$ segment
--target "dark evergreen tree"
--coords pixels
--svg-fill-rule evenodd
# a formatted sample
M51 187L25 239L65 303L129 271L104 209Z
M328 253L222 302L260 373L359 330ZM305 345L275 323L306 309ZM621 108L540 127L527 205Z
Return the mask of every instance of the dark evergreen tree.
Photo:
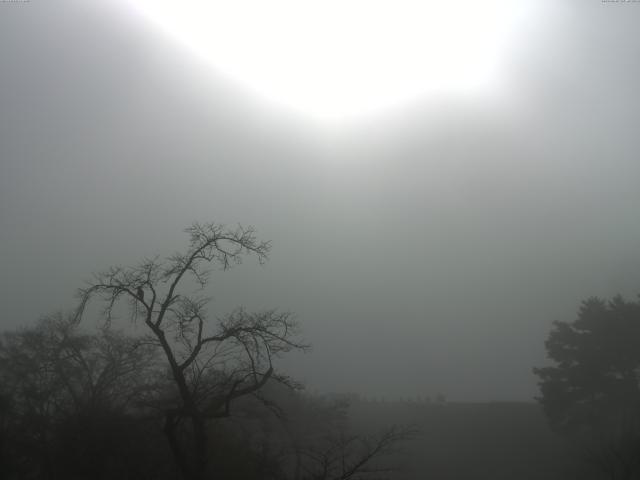
M539 399L551 425L555 430L568 436L578 443L595 463L613 479L640 478L640 302L627 301L619 295L608 301L597 298L590 298L581 304L575 322L555 322L546 342L547 353L554 365L533 369L538 378L541 392Z

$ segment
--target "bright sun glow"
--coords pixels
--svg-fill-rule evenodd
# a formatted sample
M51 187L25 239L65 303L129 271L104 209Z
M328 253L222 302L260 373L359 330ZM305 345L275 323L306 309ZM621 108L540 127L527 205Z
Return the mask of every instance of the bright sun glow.
M242 83L271 101L323 119L342 119L365 114L427 95L473 91L490 86L498 74L499 63L511 40L518 13L513 0L458 0L454 1L394 0L129 0L140 12L208 60L222 73Z

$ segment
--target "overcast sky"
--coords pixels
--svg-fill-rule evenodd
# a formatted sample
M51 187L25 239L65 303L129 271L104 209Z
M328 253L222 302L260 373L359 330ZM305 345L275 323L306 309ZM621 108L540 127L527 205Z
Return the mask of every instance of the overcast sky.
M544 18L526 26L526 36L504 61L503 91L476 97L427 97L345 128L326 128L297 114L279 111L226 78L116 1L32 0L28 3L0 2L0 327L9 328L29 324L45 313L73 307L75 289L95 271L155 254L169 254L187 244L182 229L195 220L255 226L262 238L274 241L271 259L263 268L251 262L213 279L216 314L242 304L250 308L278 307L296 312L314 351L285 362L283 366L313 389L392 397L443 394L453 400L530 400L537 392L531 368L544 362L544 341L553 320L572 320L579 301L589 296L640 293L640 3L603 3L599 0L547 1Z

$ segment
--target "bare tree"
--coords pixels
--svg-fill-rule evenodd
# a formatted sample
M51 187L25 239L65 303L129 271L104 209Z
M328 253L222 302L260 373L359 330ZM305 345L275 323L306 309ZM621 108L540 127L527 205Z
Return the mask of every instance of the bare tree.
M354 413L350 409L362 407L352 396L342 395L314 396L272 385L264 394L281 407L281 415L272 415L270 420L256 410L254 415L265 421L261 428L247 424L249 438L258 445L255 451L263 455L266 460L274 459L279 468L276 472L266 472L259 478L271 478L281 480L370 480L394 477L404 462L404 444L418 435L419 429L410 425L392 425L375 432L371 427L371 418L361 419L354 424Z
M137 410L136 401L146 395L146 390L152 388L154 366L157 356L152 348L135 338L107 329L101 329L97 332L81 332L73 317L58 313L43 318L34 326L0 335L0 421L0 440L4 439L4 445L0 445L0 452L5 458L4 469L12 469L18 478L60 478L82 468L101 469L111 453L121 452L122 439L109 443L115 434L123 433L119 426L125 424L130 427L134 425L132 413ZM100 455L88 458L76 449L81 445L87 450L102 451ZM102 426L100 436L90 435L96 425ZM99 478L85 471L86 477ZM111 431L105 432L105 425L109 425ZM11 475L5 470L3 478Z
M416 433L415 428L393 426L376 435L368 436L341 433L329 439L328 443L323 449L314 449L304 452L308 459L306 468L307 474L301 478L312 480L380 479L387 478L398 468L393 464L381 463L381 459L397 453L399 444L413 437Z
M401 444L415 437L418 431L414 426L391 426L376 434L370 435L364 435L352 433L344 426L332 425L324 436L320 437L295 440L294 452L295 456L291 478L295 480L311 480L384 479L391 478L398 469L397 462Z
M231 229L213 223L203 224L195 223L185 231L191 236L187 250L162 260L158 257L147 259L133 267L115 267L96 275L93 282L79 292L81 300L77 318L81 317L89 300L96 295L104 302L105 321L109 324L120 302L125 302L133 321L143 322L148 331L150 341L159 347L164 355L176 394L163 405L164 430L176 463L185 479L201 480L211 468L207 464L207 428L211 420L229 416L233 402L240 397L255 394L271 379L290 384L289 379L274 372L273 359L290 350L305 350L309 346L297 340L298 324L290 313L271 310L251 314L241 308L211 322L206 309L211 299L202 294L210 279L211 268L216 267L224 271L241 262L243 256L254 255L263 264L270 250L270 243L258 241L252 228L239 227Z

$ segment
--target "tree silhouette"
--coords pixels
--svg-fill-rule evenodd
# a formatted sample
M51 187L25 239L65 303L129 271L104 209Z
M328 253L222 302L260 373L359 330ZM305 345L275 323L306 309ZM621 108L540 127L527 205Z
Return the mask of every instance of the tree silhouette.
M541 393L540 401L552 427L556 430L571 437L584 447L591 459L613 478L637 478L640 474L640 303L626 301L619 295L608 301L596 298L590 298L581 304L575 322L555 322L546 344L548 356L556 365L534 369L534 373L538 376Z
M91 297L98 296L104 303L105 322L109 324L118 305L123 301L128 307L132 321L142 321L149 334L149 341L161 349L174 387L173 394L168 395L163 404L164 430L176 463L184 478L196 480L216 474L208 463L208 426L212 420L229 416L234 401L242 397L256 394L271 379L293 386L291 379L274 372L273 359L290 350L305 350L308 346L297 339L298 325L290 313L273 310L251 313L240 308L221 318L210 320L206 308L211 299L202 294L210 279L211 268L216 267L223 271L241 262L244 256L254 255L261 264L267 259L270 243L257 241L253 228L238 227L231 229L213 223L203 224L195 223L186 230L190 238L188 247L184 253L177 253L163 260L158 257L147 259L133 267L115 267L96 275L94 281L80 291L79 319Z
M3 334L0 341L0 445L2 478L107 478L124 477L158 462L145 463L147 454L157 454L145 448L155 441L144 429L148 423L136 419L140 409L138 403L153 392L155 352L137 339L109 330L101 330L95 333L81 332L72 317L56 314L41 319L35 326ZM126 465L127 458L134 461Z

